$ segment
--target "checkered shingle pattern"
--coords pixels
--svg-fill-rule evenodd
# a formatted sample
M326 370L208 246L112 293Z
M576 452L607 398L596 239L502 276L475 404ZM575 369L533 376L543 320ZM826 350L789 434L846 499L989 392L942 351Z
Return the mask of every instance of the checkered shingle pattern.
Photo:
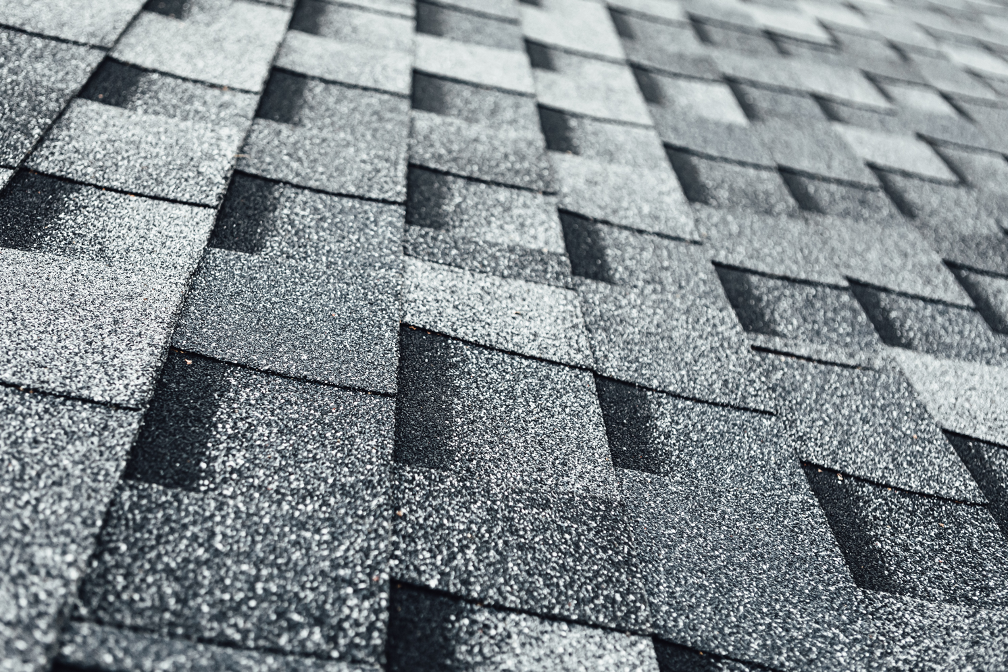
M1008 627L1008 4L1000 0L117 0L0 0L0 671L561 670L1004 670Z

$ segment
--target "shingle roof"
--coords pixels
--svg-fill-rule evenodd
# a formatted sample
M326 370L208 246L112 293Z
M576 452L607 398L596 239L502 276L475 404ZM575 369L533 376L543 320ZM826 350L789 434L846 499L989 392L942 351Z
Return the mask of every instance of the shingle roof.
M1008 660L1008 2L996 0L0 0L0 671L587 670L708 671L1003 670Z

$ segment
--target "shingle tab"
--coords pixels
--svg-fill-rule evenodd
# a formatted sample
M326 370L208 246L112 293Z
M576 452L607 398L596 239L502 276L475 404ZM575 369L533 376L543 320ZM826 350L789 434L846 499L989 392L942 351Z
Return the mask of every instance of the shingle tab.
M386 623L381 614L387 601L387 524L381 516L387 502L387 464L392 446L393 405L390 399L273 377L250 370L174 355L169 360L113 504L82 586L77 618L170 636L186 636L217 644L374 663L379 658ZM304 622L316 623L314 632L301 636ZM277 421L278 408L298 408Z
M0 164L16 168L76 92L85 82L102 57L102 53L94 49L50 41L0 28L0 49L6 54L0 66L3 95L0 110L0 129L3 148L0 152Z
M4 576L4 592L13 602L0 627L7 664L25 669L44 667L66 604L75 592L77 582L94 547L94 538L140 422L139 413L0 386L0 409L5 419L0 434L0 454L6 466L0 479L0 539L1 566Z
M118 59L144 67L185 77L255 92L261 91L274 53L281 40L288 13L282 9L239 0L222 5L202 1L185 20L173 18L152 12L142 12L118 42L112 53Z
M4 3L0 10L0 24L51 37L103 47L111 47L116 39L143 5L143 0L114 0L96 3L89 0L23 0Z
M410 259L405 261L405 280L403 304L403 322L412 325L503 350L533 357L585 367L591 366L592 355L576 295L570 290L475 273Z
M127 110L82 99L74 100L27 164L32 169L98 186L201 205L216 205L224 191L244 130L229 126L214 126L204 122L178 120Z
M408 131L408 101L398 96L349 88L275 71L265 93L256 119L245 141L238 163L238 169L268 178L325 191L401 202L405 197L404 180Z

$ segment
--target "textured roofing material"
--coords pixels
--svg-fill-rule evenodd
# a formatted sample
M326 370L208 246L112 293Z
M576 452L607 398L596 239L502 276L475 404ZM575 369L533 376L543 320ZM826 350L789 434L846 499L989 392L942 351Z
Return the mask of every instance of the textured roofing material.
M787 672L1003 670L1008 641L1008 3L992 0L0 0L0 672L592 670Z

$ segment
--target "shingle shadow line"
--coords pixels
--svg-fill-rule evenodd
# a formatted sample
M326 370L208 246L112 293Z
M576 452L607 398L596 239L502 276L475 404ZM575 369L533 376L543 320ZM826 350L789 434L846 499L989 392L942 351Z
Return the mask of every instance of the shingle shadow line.
M332 662L334 659L322 653L295 653L275 647L258 645L254 647L244 646L240 643L229 641L208 639L198 635L191 638L164 634L153 628L146 628L134 625L126 625L115 622L108 622L96 617L91 617L84 619L70 617L65 620L80 623L91 623L121 631L143 635L150 635L159 639L188 644L201 644L212 647L254 654L271 654L290 659L297 659L317 661ZM372 661L346 661L351 663L355 670L359 665L362 670L367 670L369 665L373 665ZM58 652L54 658L57 662L61 659ZM109 505L106 515L114 508ZM102 530L105 526L105 519L103 518ZM95 551L101 550L96 547Z
M647 124L593 115L586 114L558 108L538 102L538 107L560 114L571 117L590 120L612 125L651 130L655 128L653 123Z
M555 195L557 191L541 191L533 188L490 180L473 177L469 175L431 167L423 164L409 162L406 168L414 168L445 176L460 178L468 181L511 189L542 195ZM399 205L404 202L398 202Z
M626 59L605 56L595 53L543 43L525 38L525 41L534 45L556 52L564 53L582 58L608 63L622 65L626 65Z
M101 60L85 81L81 83L67 100L67 102L59 112L43 130L33 145L23 156L16 169L20 169L40 146L45 142L53 128L58 124L70 106L71 102L77 98L87 85L91 78L101 65ZM95 49L106 54L111 53L122 37L135 24L143 10L139 9L132 17L109 48L97 47L86 44L80 45ZM11 28L13 30L45 39L56 39L65 43L80 44L69 40L60 40L43 35Z
M502 612L532 616L550 622L581 625L595 630L648 637L655 637L653 626L640 629L622 629L580 619L565 618L552 614L544 613L507 606L490 601L483 601L467 597L463 597L440 589L414 583L410 581L396 578L393 573L391 580L394 589L406 587L435 596L442 597L482 608L487 608ZM621 495L616 505L626 513L626 505Z
M852 288L866 289L932 304L960 310L977 310L976 305L966 305L933 298L893 289L887 287L866 282L859 279L847 276L846 278Z
M469 7L464 7L439 0L417 0L417 4L426 4L431 5L468 15L495 21L512 25L520 25L520 20L516 18L505 18L499 15L481 11L477 9ZM332 2L332 0L322 0L326 2Z
M751 344L750 349L755 352L779 356L820 365L831 366L845 369L856 370L875 370L874 368L866 365L849 364L832 361L801 355L767 346L756 344Z
M666 151L672 151L717 163L733 165L768 172L777 172L777 167L758 163L725 158L725 157L708 153L684 146L668 142L663 140L662 143Z
M713 266L752 275L773 279L786 281L791 283L814 287L822 287L844 291L849 290L849 285L824 282L794 277L782 274L776 274L768 272L750 269L746 267L718 261L711 261Z
M144 406L134 406L107 401L96 400L83 396L46 390L44 389L0 380L0 387L12 389L19 391L26 394L38 394L50 397L85 403L91 405L103 407L115 410L130 411L142 411Z
M885 488L917 497L922 497L931 500L949 502L958 505L970 506L980 508L989 508L989 501L980 502L959 500L930 493L921 492L858 476L851 475L845 472L807 460L801 460L801 466L818 469L819 471L841 476L845 480L849 479L854 481L868 484L877 487Z
M1001 272L994 271L989 268L981 268L973 266L961 260L943 259L944 264L954 272L957 270L962 270L994 278L999 278L1008 279L1008 270ZM1008 233L1002 229L1002 233L1008 237Z
M92 77L95 75L105 62L113 62L122 66L138 70L146 73L157 74L172 79L180 81L199 85L211 89L232 91L259 96L261 93L231 86L227 86L210 83L206 81L163 71L153 68L139 65L118 59L110 52L94 71ZM274 8L275 5L268 5Z
M275 66L270 68L270 72L281 72L285 74L323 83L327 85L336 86L343 88L363 91L381 94L406 99L410 97L408 93L393 92L382 88L353 84L347 82L304 73L279 66Z
M615 13L633 16L653 24L677 26L684 26L690 23L689 19L674 19L658 16L639 10L622 7L616 7L606 4L606 8L608 9L610 14Z
M339 0L316 0L323 4L340 7L349 8L367 13L396 18L407 19L404 14L368 6L352 2L342 2Z
M210 205L178 199L174 199L160 196L143 194L120 188L106 186L101 184L70 178L56 174L34 169L21 169L32 174L42 175L46 177L62 181L67 183L100 189L104 191L169 203L193 207L203 208L216 210L220 203L214 205Z
M397 393L383 392L350 385L333 383L312 378L281 373L269 369L218 358L197 352L192 352L171 346L169 350L181 355L189 355L229 366L291 381L337 389L376 396L394 398Z
M113 47L107 47L96 45L89 43L42 33L33 31L9 24L4 23L0 23L0 28L21 34L46 40L48 41L84 47L107 53L111 51Z
M878 172L888 173L938 185L963 187L968 186L958 181L944 180L904 170L889 166L884 166L866 161L864 164L877 173ZM945 165L944 159L942 162Z
M429 335L440 336L469 346L491 351L497 352L531 361L557 366L561 366L569 369L596 374L595 370L589 367L557 361L512 350L488 345L429 328L412 324L402 319L399 326L415 330L422 331ZM443 266L436 262L426 262ZM454 271L459 270L455 267L450 267Z
M742 405L699 398L645 385L635 382L627 381L600 374L596 372L594 377L622 384L633 386L642 390L658 393L667 396L692 402L716 407L745 412L749 412L771 417L776 417L780 414L775 411L750 407Z
M656 237L674 242L699 246L703 246L704 242L702 240L687 238L659 232L642 229L627 225L613 222L605 219L601 219L587 216L579 212L567 209L562 207L557 207L558 212L586 220L590 222L632 232Z
M719 672L727 672L729 669L750 672L778 672L775 669L749 659L744 659L722 654L715 651L699 649L691 645L673 641L656 633L652 637L663 644L672 646L688 650L693 653L699 654L703 656L715 656L720 659L743 666L739 668L714 667L712 661L712 667L708 667L702 668L703 672L714 672L715 669Z
M374 197L369 197L356 194L332 191L303 185L285 180L267 177L255 173L251 173L238 169L232 171L232 175L239 174L248 177L276 184L288 186L296 189L314 193L387 205L404 206L406 200L392 200Z
M459 84L466 86L483 90L498 92L517 97L526 98L532 101L536 100L536 94L482 83L478 83L461 78L448 76L440 73L436 73L425 70L420 67L414 67L413 72L432 79L436 79ZM405 97L411 97L408 93Z
M779 172L796 176L815 180L815 181L872 191L881 190L881 188L877 183L873 184L868 182L844 179L825 175L788 166L777 164L777 168Z
M1008 445L977 436L962 433L962 432L941 427L941 430L944 434L951 435L962 440L971 441L977 441L997 447L1008 452Z
M627 62L632 69L679 79L697 82L720 82L729 83L728 78L724 75L719 73L718 77L706 76L694 73L687 73L680 70L665 68L653 63L644 63L632 58L628 57Z

